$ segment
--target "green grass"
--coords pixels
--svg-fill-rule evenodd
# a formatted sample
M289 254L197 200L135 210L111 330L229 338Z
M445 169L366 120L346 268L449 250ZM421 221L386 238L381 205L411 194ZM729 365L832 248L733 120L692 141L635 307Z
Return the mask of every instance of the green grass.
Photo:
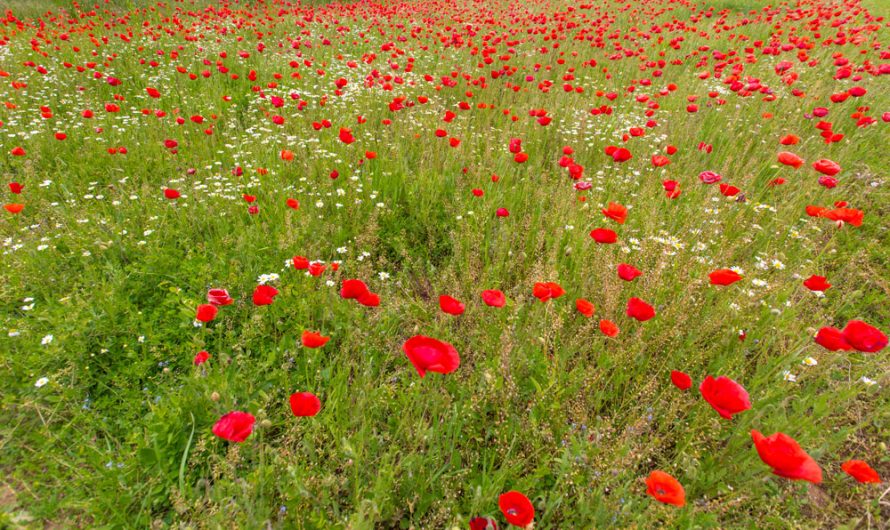
M580 40L559 40L564 65L542 35L521 43L530 27L576 34L553 17L533 24L524 9L552 15L562 4L410 4L379 25L315 5L315 20L285 14L284 23L263 27L266 51L257 54L256 29L212 17L198 43L167 33L121 41L123 28L169 27L174 8L201 12L201 5L169 3L106 29L130 4L101 6L92 27L40 55L30 47L38 29L0 26L11 42L0 49L0 103L0 158L3 179L23 183L22 213L0 215L0 475L0 527L167 528L465 528L472 516L496 516L498 495L515 488L536 505L536 528L851 528L888 525L885 486L857 485L839 469L844 459L860 458L890 477L887 353L829 352L812 341L816 330L860 318L886 331L890 317L887 130L879 115L890 109L888 76L834 82L833 54L881 65L880 50L850 45L807 49L817 67L799 66L795 50L744 66L780 96L774 101L730 93L720 81L697 79L699 57L746 47L726 35L686 33L679 50L646 38L638 41L651 59L684 59L657 79L634 58L611 61L611 43L599 50ZM773 476L752 447L750 429L792 435L821 464L827 478L818 487ZM458 371L419 378L400 347L416 333L451 342L462 355ZM410 39L411 28L427 19L448 38L456 31L477 42L513 14L521 31L497 44L493 65L480 69L468 48L444 47L434 33ZM706 375L728 375L747 388L754 407L729 422L718 417L695 389ZM603 150L648 119L635 94L654 94L672 82L680 89L657 100L656 127L627 143L635 158L618 165ZM686 507L662 506L646 495L643 480L655 468L671 473L686 487ZM219 416L237 408L257 416L256 429L244 444L228 444L210 433ZM866 212L864 225L839 229L829 220L807 217L804 208L843 200ZM226 287L237 301L205 327L193 326L195 311L210 287ZM688 7L643 17L619 10L609 10L622 34L690 15ZM496 68L509 47L516 75L436 90L441 78L459 70L478 78ZM383 302L367 309L337 294L345 278L362 278ZM824 104L844 141L826 145L804 113ZM294 418L287 397L294 391L314 391L324 406L315 418ZM745 202L724 197L696 179L702 170L714 170L745 192ZM274 305L256 308L249 300L259 275L280 273ZM593 189L578 193L557 160L568 145ZM809 163L824 157L841 163L838 188L821 188ZM341 265L314 279L283 265L294 255ZM313 47L300 49L314 64L291 69L298 19L312 34ZM708 272L731 265L744 269L745 280L728 287L708 286ZM643 324L624 316L632 295L652 302L659 314ZM63 4L46 0L8 4L19 18L36 17ZM363 86L372 69L412 80L389 91ZM545 304L532 297L534 282L559 281L568 294ZM117 88L64 65L98 61L96 70L123 80ZM617 226L598 212L611 200L631 207L626 225ZM800 284L810 274L826 275L833 287L820 299ZM468 307L459 318L443 314L436 303L440 294L455 296ZM791 60L802 78L789 88L773 70L779 60ZM333 338L320 350L300 347L302 330L317 330ZM768 41L774 24L758 21L731 31ZM618 245L596 245L587 234L599 226L619 231ZM760 2L715 2L735 22ZM684 394L669 383L672 368L689 372L697 386ZM778 151L791 150L809 162L796 172L775 162ZM509 299L504 309L485 307L478 293L501 288ZM858 83L868 95L832 105L827 97ZM619 281L614 268L623 261L645 271L633 284ZM879 123L860 129L849 116L862 104ZM387 107L396 95L430 100L393 113ZM670 144L680 148L664 169L648 162ZM518 136L530 160L517 165L506 146ZM597 314L586 320L573 307L580 296L594 302ZM662 180L678 179L684 193L675 201L665 197ZM562 92L563 77L571 66L583 94ZM610 340L599 331L598 319L615 320L622 333ZM543 128L527 112L542 107L555 119ZM440 126L462 141L455 149L433 134ZM278 5L255 8L237 8L276 20ZM218 73L214 64L222 50L235 80ZM336 139L340 127L351 127L357 142L347 146ZM566 15L576 23L599 16L580 7ZM248 215L243 193L257 195L258 215ZM623 89L646 76L654 83L628 95ZM287 101L276 110L251 87ZM116 93L124 97L118 114L103 111ZM348 78L343 98L333 95L335 78ZM699 113L686 113L687 95L698 95ZM191 363L202 348L213 356L203 367ZM590 108L613 105L612 116L591 116ZM784 148L777 140L790 132L802 143ZM708 106L708 91L718 91L727 104ZM164 187L177 188L186 197L166 201ZM176 66L213 75L190 80ZM26 60L49 67L46 77L24 65ZM380 48L391 41L405 53L393 56ZM536 89L540 79L554 80L549 94ZM888 42L883 26L866 41ZM171 137L180 143L176 155L163 146ZM284 207L287 197L300 199L299 211ZM145 86L161 89L161 99L148 98ZM326 119L333 125L316 132L310 124ZM96 49L86 32L110 42ZM451 124L441 120L448 108L459 114ZM52 107L53 119L40 118L41 105ZM281 149L294 151L294 161L282 161ZM596 90L622 94L613 103ZM803 22L783 22L807 35ZM291 91L308 102L300 111ZM8 156L20 144L28 156Z

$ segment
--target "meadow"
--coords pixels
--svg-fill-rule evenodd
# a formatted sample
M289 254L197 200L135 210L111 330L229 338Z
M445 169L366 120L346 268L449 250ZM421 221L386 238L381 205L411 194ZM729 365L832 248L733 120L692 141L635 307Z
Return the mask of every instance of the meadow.
M0 254L0 528L541 528L880 528L890 526L890 369L886 336L890 326L890 7L878 1L596 0L322 2L167 0L157 2L12 0L0 12Z

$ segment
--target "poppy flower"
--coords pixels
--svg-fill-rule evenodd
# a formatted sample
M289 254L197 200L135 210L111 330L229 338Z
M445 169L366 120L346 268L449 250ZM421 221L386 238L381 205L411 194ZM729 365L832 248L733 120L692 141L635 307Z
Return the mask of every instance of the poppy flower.
M589 301L583 298L578 298L575 303L576 309L584 316L588 318L592 317L595 311L594 305Z
M778 162L784 165L792 167L796 169L800 168L804 162L799 156L791 152L783 151L778 154Z
M617 242L617 234L613 230L602 228L597 228L590 232L590 237L594 239L597 243L602 244L611 244Z
M304 347L311 348L318 348L323 346L330 340L330 336L324 336L318 333L303 330L301 337L301 342Z
M727 197L733 197L739 194L741 190L738 187L723 183L719 184L719 189L721 194Z
M879 351L888 345L888 337L878 329L860 320L853 320L848 322L842 332L843 338L848 344L858 351L866 353L874 353Z
M824 327L819 330L814 338L816 343L831 351L848 351L854 349L847 341L841 331L833 327Z
M828 176L832 177L838 174L842 170L839 164L831 160L825 159L820 159L813 163L812 167L818 172Z
M721 376L715 379L711 376L707 376L700 385L699 389L704 399L725 419L732 419L733 415L751 409L751 404L749 396L747 392L743 387L733 380L725 376Z
M370 292L367 292L355 299L360 304L367 307L376 307L380 305L380 298L378 294Z
M504 307L506 300L504 293L499 290L485 290L480 294L485 304L491 307Z
M308 259L302 256L295 256L292 258L292 262L294 269L299 270L304 270L308 269L310 264Z
M535 513L534 508L530 500L522 493L515 491L509 491L499 496L498 503L500 509L508 523L512 525L525 528L532 524Z
M196 314L196 320L203 322L209 322L213 320L216 316L218 312L218 308L212 304L202 304L198 306Z
M439 298L439 305L441 310L446 313L457 316L465 312L465 305L458 300L448 295L441 295Z
M699 174L699 178L702 183L707 184L713 184L718 182L722 180L722 176L712 171L704 171Z
M315 277L319 276L325 271L326 267L323 263L317 262L311 262L308 267L307 270L311 276Z
M617 325L611 321L603 319L599 323L599 327L601 332L608 337L613 338L617 336L620 331Z
M351 130L347 128L341 128L339 132L339 138L341 142L348 145L354 142L356 140L352 134Z
M672 383L679 389L684 391L689 389L692 385L692 380L690 376L684 372L675 370L671 370L670 377Z
M626 315L641 322L644 322L654 317L656 313L654 307L641 299L633 297L628 300L626 311Z
M533 291L533 295L542 302L546 302L547 300L559 298L565 293L564 289L558 284L554 282L539 282L534 284Z
M21 184L17 182L10 182L8 185L10 192L14 194L21 194L24 186Z
M234 300L230 296L226 289L214 288L208 291L207 296L207 301L211 304L218 306L224 306L232 304Z
M816 291L823 292L831 288L831 284L826 281L826 277L822 276L813 275L804 281L803 285L812 291Z
M343 282L340 293L340 296L345 299L357 299L369 293L369 290L367 286L363 281L356 279L348 279Z
M498 526L496 521L490 517L475 517L469 521L470 530L498 530Z
M608 207L601 210L604 215L620 224L624 224L626 222L627 214L627 208L620 204L612 202L609 202Z
M255 289L252 297L253 303L257 306L269 305L274 301L274 297L278 295L279 291L275 288L269 285L258 285Z
M617 269L618 275L622 280L629 282L642 275L641 271L632 266L627 264L622 263L619 264Z
M848 208L838 208L822 212L820 216L841 223L848 223L855 227L858 227L862 225L864 218L864 213L860 210Z
M165 197L166 198L172 200L177 199L181 196L180 192L174 189L169 188L165 188L163 192Z
M309 392L298 392L291 395L289 399L290 406L294 416L303 417L315 416L321 410L321 403L319 398L315 395Z
M655 470L646 478L647 494L660 502L680 507L685 506L685 492L681 484L672 476L659 470Z
M207 351L202 350L197 353L193 359L193 363L195 366L199 366L209 360L211 356Z
M17 214L21 212L24 208L24 204L18 203L10 203L4 205L4 209L8 211L9 213L13 214Z
M286 201L286 206L294 210L299 209L299 201L295 199L289 197Z
M862 483L881 483L880 475L865 462L860 460L848 460L841 465L842 470L859 482Z
M243 442L252 432L255 421L255 417L251 414L239 411L233 411L222 416L215 424L212 429L213 434L228 441L235 442Z
M719 269L709 273L710 284L713 285L728 286L742 279L742 276L736 272L730 269Z
M822 471L817 462L808 455L792 437L780 432L765 438L758 430L752 430L751 435L756 449L762 461L773 468L773 474L794 480L803 480L818 484L822 482Z
M505 208L501 207L496 210L496 216L499 217L507 217L510 215L508 210Z
M458 352L451 344L429 337L421 335L416 335L406 341L403 345L403 350L410 361L414 366L421 378L425 377L427 371L445 374L453 372L459 367L460 359Z

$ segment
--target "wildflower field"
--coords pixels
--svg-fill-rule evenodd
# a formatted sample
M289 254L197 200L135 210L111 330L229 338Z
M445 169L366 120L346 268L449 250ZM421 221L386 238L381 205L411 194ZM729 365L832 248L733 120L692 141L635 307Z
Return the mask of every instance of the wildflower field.
M890 526L890 348L890 17L885 0L548 0L238 1L9 0L0 6L0 420L0 528L295 528L299 529L884 528Z

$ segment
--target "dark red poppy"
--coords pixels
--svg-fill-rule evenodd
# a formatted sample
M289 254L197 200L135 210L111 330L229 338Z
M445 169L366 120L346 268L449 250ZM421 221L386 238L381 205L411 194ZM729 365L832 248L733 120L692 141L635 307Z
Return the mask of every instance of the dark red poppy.
M239 411L233 411L222 416L215 424L212 429L213 434L228 441L235 442L243 442L252 432L255 421L255 417L251 414Z
M822 482L822 471L817 462L808 455L792 437L780 432L765 438L758 430L752 430L751 435L756 449L762 461L773 468L773 474L794 480L803 480L818 484Z
M515 491L509 491L499 496L498 503L500 509L508 523L512 525L524 528L532 524L534 519L535 511L531 501L522 493Z
M455 371L459 367L460 358L456 349L450 344L427 336L417 335L407 340L403 345L403 350L422 379L428 371L445 374Z
M685 506L685 492L681 484L672 476L659 470L655 470L646 478L647 494L651 496L660 502L680 507Z
M305 417L314 416L321 410L321 401L317 396L309 392L297 392L290 396L289 401L291 409L294 415L298 417Z

